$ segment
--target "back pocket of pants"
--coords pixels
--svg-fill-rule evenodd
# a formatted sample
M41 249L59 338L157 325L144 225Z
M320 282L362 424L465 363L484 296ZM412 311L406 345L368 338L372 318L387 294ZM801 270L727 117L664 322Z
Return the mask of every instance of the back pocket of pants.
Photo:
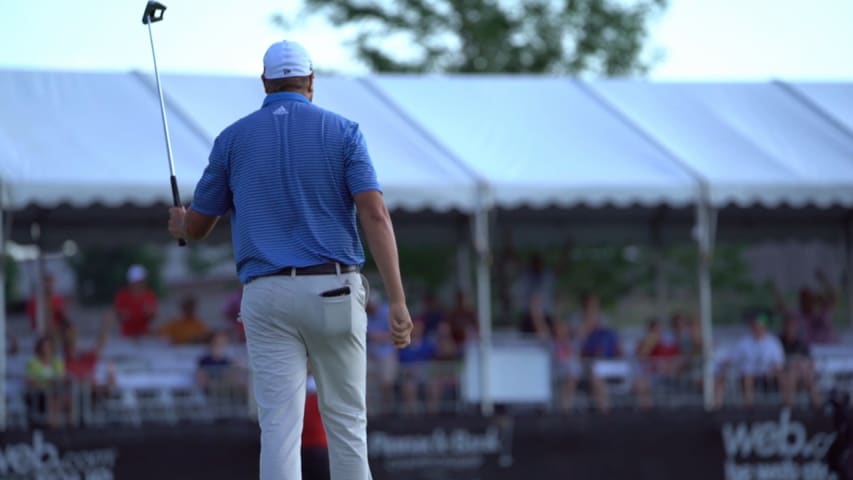
M353 330L354 304L354 298L351 293L346 295L331 297L320 297L320 307L322 312L323 330L323 334L330 336L334 336L351 335Z

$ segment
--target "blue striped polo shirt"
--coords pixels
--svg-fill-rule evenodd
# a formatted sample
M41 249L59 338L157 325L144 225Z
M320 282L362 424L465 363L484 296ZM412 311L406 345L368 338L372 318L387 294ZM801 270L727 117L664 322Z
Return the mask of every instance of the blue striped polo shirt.
M364 251L357 231L354 195L364 191L380 189L365 142L357 123L313 105L303 94L286 92L267 95L261 109L239 120L224 130L215 140L207 166L195 190L191 209L205 215L219 216L231 211L232 237L237 272L242 283L246 284L255 278L273 273L285 267L304 267L335 261L349 265L361 265L364 261Z

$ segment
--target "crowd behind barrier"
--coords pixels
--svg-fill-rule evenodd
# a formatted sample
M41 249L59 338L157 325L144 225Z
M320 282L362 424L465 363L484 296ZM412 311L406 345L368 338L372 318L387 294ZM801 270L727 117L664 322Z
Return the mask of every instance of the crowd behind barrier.
M496 329L493 342L521 338L551 358L547 374L551 395L547 400L531 407L541 410L574 414L589 411L607 412L613 409L703 408L703 365L709 359L714 373L714 407L777 405L820 408L831 391L853 392L853 337L848 333L834 331L831 318L837 300L823 277L824 292L803 291L798 307L788 307L781 300L772 308L746 311L741 325L715 329L714 342L707 353L697 318L688 313L676 312L668 319L650 319L642 331L613 329L593 291L579 295L579 310L573 314L557 314L554 305L554 277L536 256L513 289L518 300L517 327ZM161 423L252 417L254 413L244 337L239 319L239 290L218 305L226 328L215 328L198 314L198 301L190 295L181 300L178 314L164 322L159 320L159 299L146 286L146 271L137 265L128 269L127 285L119 290L113 304L92 334L78 343L78 329L48 276L46 288L48 312L41 337L33 333L10 341L6 382L8 424L13 427ZM375 289L367 301L368 405L370 415L477 412L478 404L465 397L465 373L469 347L479 343L477 316L463 292L456 292L449 307L428 291L413 310L415 326L410 347L399 351L392 346L387 320L388 306ZM37 302L31 299L26 310L33 331L38 330ZM526 374L523 365L505 375ZM527 408L531 405L504 405L508 408Z

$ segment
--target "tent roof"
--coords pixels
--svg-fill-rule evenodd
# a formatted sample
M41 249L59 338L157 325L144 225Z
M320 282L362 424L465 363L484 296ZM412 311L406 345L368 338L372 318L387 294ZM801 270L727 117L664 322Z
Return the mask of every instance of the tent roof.
M831 122L836 122L849 133L853 134L853 87L850 83L810 82L792 84L786 84L802 95L817 108L826 113Z
M777 84L656 83L613 80L593 82L592 88L634 124L647 131L658 142L709 183L712 203L719 206L732 203L742 206L761 205L770 207L784 204L799 206L810 204L820 206L853 204L853 137L835 126L820 112L808 106Z
M696 183L686 171L640 133L605 108L576 84L567 79L517 76L403 76L384 75L370 79L387 97L390 103L397 105L457 156L472 166L492 187L493 200L497 205L509 208L522 206L571 205L685 204L695 198Z
M35 203L46 208L65 202L80 207L96 203L114 206L130 201L144 205L170 201L169 172L158 103L138 80L129 75L89 73L2 71L0 75L0 102L3 106L0 121L0 175L4 182L4 205L16 209ZM204 167L208 146L180 121L170 123L177 172L184 173L181 186L189 194L192 183L184 181L201 172Z
M431 209L440 211L454 208L465 211L474 210L476 196L475 181L465 166L450 156L419 129L409 123L379 98L361 80L339 77L321 77L316 80L315 104L358 122L365 136L386 200L390 207L411 210ZM211 77L180 75L167 75L162 80L171 104L193 122L211 141L227 126L238 119L260 108L264 95L260 79L253 77Z

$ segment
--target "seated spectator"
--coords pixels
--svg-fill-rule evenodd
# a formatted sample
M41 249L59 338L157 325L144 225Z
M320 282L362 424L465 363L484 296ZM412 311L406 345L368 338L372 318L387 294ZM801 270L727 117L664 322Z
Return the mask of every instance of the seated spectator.
M196 380L197 384L203 388L229 386L233 385L235 379L232 359L227 356L228 340L228 335L224 332L217 332L210 338L208 346L208 352L199 359Z
M443 320L438 326L435 337L433 354L429 377L429 397L428 408L430 412L438 412L443 402L450 398L455 398L457 393L459 360L461 359L462 351L452 336L452 329L449 322Z
M196 309L197 303L195 297L185 297L181 303L181 311L180 315L158 329L158 334L174 344L185 344L203 342L209 335L210 331L206 324L198 318Z
M394 405L394 387L397 380L398 370L398 355L396 347L394 346L388 321L389 307L382 299L378 292L374 291L370 294L366 308L368 321L367 328L367 344L368 380L371 392L375 391L378 383L379 393L378 405L374 402L368 406L382 413Z
M147 271L142 265L133 265L128 269L127 276L128 285L117 292L114 299L114 311L118 321L122 335L132 338L136 338L146 335L152 322L158 313L158 299L155 293L146 286Z
M69 326L70 322L67 313L65 299L55 291L55 277L51 274L44 275L44 286L45 304L47 308L45 329L42 333L54 331L60 331ZM38 292L34 292L27 302L26 311L27 315L30 320L33 331L38 331L37 322L39 304L38 297Z
M574 397L577 384L582 372L573 331L568 321L560 321L555 323L553 340L552 344L556 376L558 384L559 400L559 407L562 412L570 412L574 407Z
M65 367L61 357L55 354L52 340L46 336L42 336L36 341L33 358L29 360L26 366L26 378L28 390L27 400L29 404L32 421L38 424L45 422L52 427L61 426L63 414L70 412L70 399L65 390L65 382L66 378Z
M405 413L418 413L420 401L420 392L427 386L427 370L428 362L433 358L435 351L435 346L432 340L425 335L425 325L423 321L418 320L414 322L410 345L398 352L401 371L400 385Z
M678 348L680 359L679 373L701 380L700 377L702 365L704 346L702 338L701 325L694 316L681 313L676 313L672 316L671 323L674 337Z
M522 320L522 333L533 334L541 340L549 341L552 336L553 318L545 309L544 299L542 295L537 294L531 297L527 311Z
M837 337L832 320L834 310L837 305L837 292L823 271L819 270L815 273L823 292L816 292L806 286L799 291L799 310L794 310L788 306L781 292L775 290L777 306L783 317L797 317L801 333L808 344L820 344L833 343L837 341Z
M466 300L465 293L461 290L457 290L455 297L453 308L448 312L447 319L450 326L452 335L457 344L461 347L468 341L477 337L479 329L476 313L469 307Z
M599 298L594 294L586 293L582 295L583 314L581 326L582 335L581 348L581 356L584 361L585 376L589 381L596 406L601 412L605 413L609 411L609 396L606 379L599 375L596 368L597 361L601 360L621 358L623 354L617 333L603 324Z
M743 398L745 406L750 406L754 404L756 385L766 390L779 386L785 359L783 346L778 338L767 330L769 316L766 312L758 311L752 311L747 314L747 320L749 327L749 331L734 347L730 352L721 370L718 374L715 403L718 408L723 405L727 375L730 371L739 378L743 389Z
M432 336L435 332L440 322L444 321L445 313L434 291L427 291L424 296L421 310L417 317L424 325L424 336Z
M814 367L809 346L802 337L798 320L794 317L789 317L785 319L780 339L785 355L785 363L783 375L783 396L785 405L789 407L793 406L795 396L801 384L809 392L813 406L820 407L821 403L821 396L814 378Z
M649 320L646 332L637 345L636 355L638 362L638 373L635 385L638 397L638 403L641 408L649 408L653 406L651 391L652 386L662 380L673 377L677 369L677 361L679 353L679 348L674 338L666 336L657 320Z

